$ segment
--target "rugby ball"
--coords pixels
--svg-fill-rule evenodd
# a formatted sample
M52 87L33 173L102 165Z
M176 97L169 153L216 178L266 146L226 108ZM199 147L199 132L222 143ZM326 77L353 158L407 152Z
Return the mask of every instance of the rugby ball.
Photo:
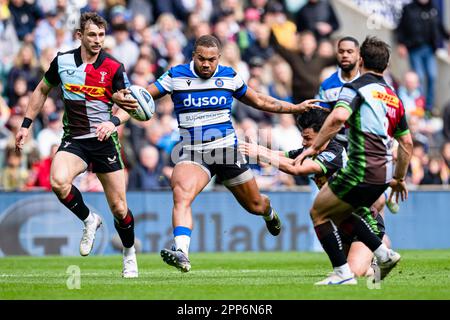
M126 89L132 92L128 95L137 100L139 106L135 109L130 111L127 110L131 117L139 121L147 121L151 119L155 111L155 104L153 99L149 92L143 87L136 85L132 85Z

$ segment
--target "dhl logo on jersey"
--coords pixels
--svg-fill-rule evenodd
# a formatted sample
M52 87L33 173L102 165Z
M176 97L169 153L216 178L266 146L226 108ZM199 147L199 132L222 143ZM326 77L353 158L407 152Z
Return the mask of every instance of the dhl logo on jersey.
M76 93L83 93L88 95L92 97L103 97L105 93L105 88L99 87L90 86L74 84L65 84L65 89L71 92Z
M372 95L374 99L380 100L384 102L389 106L397 108L399 107L399 99L395 96L390 94L377 91L372 91Z

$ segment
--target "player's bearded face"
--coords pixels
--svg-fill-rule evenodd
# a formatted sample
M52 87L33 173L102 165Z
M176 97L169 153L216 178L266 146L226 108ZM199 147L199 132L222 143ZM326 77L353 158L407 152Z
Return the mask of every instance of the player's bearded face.
M339 45L337 55L338 65L344 72L348 72L354 69L357 65L360 57L359 53L359 49L356 47L354 42L350 41L342 41Z
M205 47L199 46L193 54L194 69L199 76L204 79L208 79L213 75L217 68L219 61L220 55L218 47Z
M101 27L99 28L96 24L90 23L86 25L84 32L80 34L80 38L82 45L90 55L95 55L99 53L103 46L105 38L105 29Z

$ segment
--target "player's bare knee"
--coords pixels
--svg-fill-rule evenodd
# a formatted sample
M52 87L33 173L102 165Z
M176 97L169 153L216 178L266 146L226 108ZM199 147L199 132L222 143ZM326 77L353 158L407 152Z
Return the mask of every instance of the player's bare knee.
M189 206L192 202L194 197L191 192L179 186L174 186L173 191L174 206Z
M110 206L111 211L115 217L121 219L121 220L125 218L127 214L127 206L125 202L126 201L119 200L118 201L114 201Z
M248 211L252 214L258 215L262 215L265 213L266 203L263 197L260 197L256 198L252 198L247 201L246 206L247 211Z
M71 182L64 178L64 177L56 175L51 175L50 178L50 182L53 192L54 192L61 198L63 198L67 196L70 192L71 188Z

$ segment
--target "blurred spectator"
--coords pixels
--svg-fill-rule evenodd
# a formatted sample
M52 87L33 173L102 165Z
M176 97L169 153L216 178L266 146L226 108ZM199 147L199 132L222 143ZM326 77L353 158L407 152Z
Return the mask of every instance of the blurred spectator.
M339 28L339 23L333 8L329 2L324 0L310 0L297 12L296 21L297 27L300 32L305 31L312 31L317 40L325 38L329 38L333 32Z
M170 14L175 17L179 20L184 21L186 21L189 14L188 10L186 8L183 3L183 0L166 0L162 1L156 1L154 2L155 6L156 16L160 17L161 16L165 14Z
M206 21L210 21L211 16L213 12L213 0L182 0L183 5L189 15L192 15L193 13L198 15L200 19ZM227 2L231 2L226 0L221 3ZM239 2L235 0L231 1L237 2Z
M195 41L200 37L207 34L211 34L212 31L209 23L204 21L200 21L193 29L193 35L186 41L188 41L186 45L183 50L183 53L185 57L186 61L188 61L192 58L192 54L194 47Z
M82 14L86 12L97 12L99 15L108 20L104 9L104 1L102 0L88 0L86 5L80 9L80 14Z
M168 13L164 13L159 16L156 22L156 24L151 27L152 35L152 46L158 50L158 54L162 56L167 55L167 50L165 46L167 39L176 39L182 48L187 44L187 40L180 27L180 22L175 19L174 15Z
M37 25L40 20L44 18L44 14L40 7L34 2L30 3L24 0L11 0L9 4L9 9L13 18L14 26L18 37L20 41L31 43L33 39L33 32Z
M130 79L133 84L139 85L145 87L147 87L149 83L154 82L155 78L152 72L152 66L149 60L146 57L140 56L135 65L130 73Z
M117 24L113 26L113 35L115 39L115 46L112 50L112 53L115 58L123 63L124 67L128 71L134 66L139 56L139 48L129 37L129 33L128 28L126 24Z
M10 11L8 7L8 0L0 0L0 81L2 80L3 74L2 74L10 69L13 63L14 58L20 48L20 44L14 27L13 22ZM0 95L2 92L0 90Z
M273 82L269 84L268 89L269 95L280 100L288 101L292 103L293 100L292 95L292 71L288 64L280 59L273 59L271 63L272 69L272 76Z
M420 183L422 185L437 185L448 184L448 172L445 164L441 157L431 157L428 165L424 171L424 175Z
M51 152L51 146L55 144L59 145L61 143L61 139L64 133L60 113L56 112L48 114L48 126L39 132L37 136L37 141L39 146L39 150L41 158L45 158L49 156Z
M248 7L254 8L258 11L261 16L265 14L266 12L267 5L269 1L270 0L250 0L250 6Z
M426 100L426 111L431 112L434 106L435 86L435 82L437 75L437 65L435 52L443 38L448 40L450 36L444 27L439 17L438 12L431 0L415 0L403 8L403 12L396 33L398 44L398 52L401 57L405 58L409 53L409 61L412 68L418 75L420 79L420 83L426 88L425 92ZM449 53L450 51L450 43L449 45Z
M145 191L156 190L169 186L169 181L162 171L162 166L159 160L159 156L158 149L151 145L147 145L140 150L139 157L139 163L130 171L128 183L128 190L132 191L133 190Z
M8 98L18 99L22 95L28 91L36 87L40 80L40 72L38 62L33 46L30 44L24 44L20 49L15 59L13 68L9 72L6 89ZM21 84L23 83L16 84L18 78L25 80L25 85ZM12 106L15 104L15 101L8 101L9 105ZM14 93L16 89L20 89L19 92ZM20 88L15 87L17 84ZM21 94L18 96L16 95Z
M264 18L264 22L269 26L270 26L275 36L278 40L279 44L288 49L293 50L297 50L296 40L296 36L297 28L295 24L287 19L287 17L283 7L280 3L276 2L272 2L267 5L267 9Z
M237 35L237 43L242 53L247 49L253 45L256 40L256 31L260 23L261 16L258 10L254 8L247 8L244 13L244 20L240 29Z
M422 94L420 90L420 84L418 75L414 72L410 71L405 73L403 83L405 84L399 88L398 93L399 97L404 105L405 111L408 116L412 114L417 116L421 118L424 117L425 111L425 98Z
M149 25L153 23L154 21L153 9L153 5L152 1L144 0L129 0L128 3L128 8L131 12L131 14L134 18L133 17L133 22L136 17L140 16L139 21L142 17L145 24L145 25Z
M130 38L137 44L139 45L143 43L144 39L144 32L145 30L149 25L146 21L145 15L139 13L135 15L134 14L132 21L132 25L130 34Z
M296 125L295 119L292 114L279 114L279 123L273 128L272 133L273 138L276 149L283 151L287 151L299 149L302 147L302 137L300 132Z
M239 48L237 44L233 42L227 42L222 49L222 53L221 64L232 67L246 83L250 76L249 68L246 63L241 60Z
M124 5L118 4L112 4L112 6L109 11L110 24L113 29L115 25L119 25L124 24L128 25L128 22L130 22L132 18L131 13Z
M38 25L34 31L34 39L35 37L34 43L36 47L38 56L44 48L51 47L56 47L56 29L60 28L61 26L56 10L49 10L45 15L45 19L41 20L41 21Z
M227 19L223 18L219 20L213 25L213 35L219 40L222 45L226 44L228 42L235 42L236 40L236 35L238 31L238 30L234 31L227 20ZM232 12L227 12L228 16L224 17L232 16Z
M285 48L279 44L276 38L272 33L271 37L271 41L277 53L281 55L289 64L293 72L292 89L294 103L299 103L306 99L312 99L316 94L320 86L320 75L322 70L326 67L337 63L336 56L328 57L329 58L319 56L316 51L317 47L317 43L312 33L308 31L300 33L300 51L296 52Z
M5 162L0 171L0 189L7 191L20 191L24 189L26 182L28 178L28 173L27 169L21 166L21 155L15 152L15 147L9 147L6 149Z
M50 181L50 170L52 161L58 149L59 144L53 144L51 147L51 151L47 157L42 157L42 160L33 164L29 175L28 180L26 185L27 189L43 189L47 191L51 191L52 189Z
M424 176L424 168L429 164L429 159L427 155L425 150L425 146L420 142L414 141L413 151L412 156L410 161L409 170L410 182L415 185L419 185L422 180Z
M269 26L261 23L256 27L255 32L255 41L253 45L249 47L244 51L243 58L247 63L250 63L250 60L257 57L263 60L264 63L273 56L275 52L273 47L270 41L270 36L271 32Z
M450 141L447 141L442 145L441 150L441 154L446 165L448 170L450 170Z
M237 122L241 122L245 119L249 118L259 123L264 122L271 123L272 115L268 113L251 107L238 100L235 100L235 104L233 110L233 115ZM262 86L261 81L255 77L251 77L248 82L247 85L251 88L256 91L265 93Z
M448 141L450 141L450 101L444 106L443 115L443 132L444 138Z

